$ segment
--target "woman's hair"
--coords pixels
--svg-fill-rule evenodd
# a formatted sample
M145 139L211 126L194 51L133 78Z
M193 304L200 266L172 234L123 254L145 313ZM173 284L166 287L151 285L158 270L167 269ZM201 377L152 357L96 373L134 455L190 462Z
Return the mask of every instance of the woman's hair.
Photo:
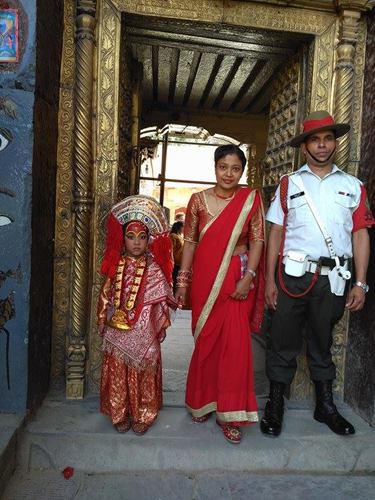
M184 226L184 222L182 221L176 221L172 226L170 233L178 234L179 230Z
M220 159L230 154L236 154L240 160L243 168L244 169L246 165L247 161L244 153L238 146L229 144L228 145L224 145L220 146L215 150L214 157L215 165L217 164Z

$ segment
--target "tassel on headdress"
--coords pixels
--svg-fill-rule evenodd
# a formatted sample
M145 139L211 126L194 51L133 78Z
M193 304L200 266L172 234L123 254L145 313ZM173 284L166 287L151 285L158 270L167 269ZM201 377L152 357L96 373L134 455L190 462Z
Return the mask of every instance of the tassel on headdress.
M123 248L123 233L122 226L113 214L112 212L109 217L107 222L107 226L106 249L104 259L100 270L101 274L108 276L110 279L114 279L116 273L116 269L120 259L121 252Z
M166 233L159 234L153 237L149 250L153 256L155 261L161 268L169 284L172 284L173 280L172 279L173 264L172 253L172 243L167 231Z

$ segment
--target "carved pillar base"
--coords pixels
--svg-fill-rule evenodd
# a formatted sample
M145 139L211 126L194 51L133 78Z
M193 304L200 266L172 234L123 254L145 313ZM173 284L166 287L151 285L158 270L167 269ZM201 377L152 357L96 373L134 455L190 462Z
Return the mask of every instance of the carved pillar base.
M86 348L83 341L76 342L72 341L71 342L68 348L66 387L66 398L71 400L74 399L82 399L85 392L85 370Z

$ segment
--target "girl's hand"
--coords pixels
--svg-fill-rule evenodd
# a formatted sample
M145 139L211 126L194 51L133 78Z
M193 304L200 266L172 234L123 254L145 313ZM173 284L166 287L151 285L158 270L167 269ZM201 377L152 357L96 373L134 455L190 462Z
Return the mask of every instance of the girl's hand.
M166 336L166 330L164 329L162 329L159 334L158 336L158 340L160 344L161 343L165 340Z
M105 327L105 323L99 323L97 332L100 337L103 337L104 327Z
M175 294L175 298L178 304L178 308L181 309L186 303L187 292L187 288L186 287L184 288L177 288Z
M255 285L251 282L253 281L253 277L250 273L246 273L246 274L242 279L237 282L235 291L230 295L233 299L240 300L245 300L248 296L249 291L255 287Z

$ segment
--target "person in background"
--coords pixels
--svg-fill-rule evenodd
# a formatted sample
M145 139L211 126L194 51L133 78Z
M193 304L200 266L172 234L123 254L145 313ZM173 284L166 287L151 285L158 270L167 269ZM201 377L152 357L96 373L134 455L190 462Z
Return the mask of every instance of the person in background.
M184 222L185 220L185 214L182 212L178 212L175 216L175 222L180 222L180 221Z

